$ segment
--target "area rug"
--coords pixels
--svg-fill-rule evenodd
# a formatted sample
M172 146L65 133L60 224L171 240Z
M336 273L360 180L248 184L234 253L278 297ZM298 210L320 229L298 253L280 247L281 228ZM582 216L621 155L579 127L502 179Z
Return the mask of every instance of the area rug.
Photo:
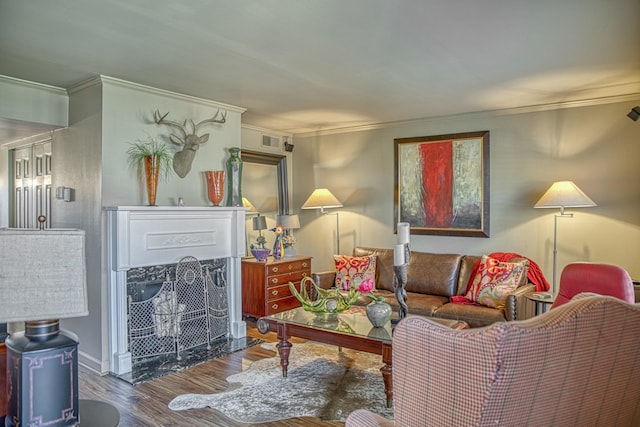
M393 418L393 408L387 408L383 380L379 370L382 365L381 356L345 349L339 351L338 347L309 342L302 344L293 344L289 358L288 376L283 379L279 356L255 361L246 371L226 377L230 385L227 391L213 394L187 394L176 397L168 404L171 410L183 410L210 407L222 413L229 418L242 423L258 423L305 416L317 417L326 421L344 421L349 413L362 407L387 418ZM275 351L275 343L261 344Z

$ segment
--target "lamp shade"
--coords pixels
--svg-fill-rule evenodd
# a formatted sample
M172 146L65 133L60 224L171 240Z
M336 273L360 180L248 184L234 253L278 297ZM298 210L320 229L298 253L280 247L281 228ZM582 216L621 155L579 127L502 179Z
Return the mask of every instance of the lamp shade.
M575 183L571 181L559 181L553 183L551 187L547 190L534 206L534 208L555 208L576 207L589 207L598 206L583 191L579 189Z
M302 209L311 209L338 208L344 206L328 189L324 188L316 189L313 192L305 202L301 208Z
M249 213L253 213L257 212L257 210L255 206L245 197L242 198L243 207L245 207L249 208L247 212Z
M252 219L252 226L253 230L263 230L267 229L266 218L265 216L261 216L259 215L253 218Z
M0 322L9 322L67 318L89 315L86 280L85 247L85 234L84 230L66 229L0 229L0 295L2 295L2 310L0 310Z
M277 215L277 223L285 229L296 229L300 228L299 216L296 214L289 215Z

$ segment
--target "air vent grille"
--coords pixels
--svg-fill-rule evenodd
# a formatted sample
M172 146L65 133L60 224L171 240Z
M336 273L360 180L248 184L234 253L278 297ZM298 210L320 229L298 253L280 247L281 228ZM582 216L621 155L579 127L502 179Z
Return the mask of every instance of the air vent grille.
M263 135L262 140L262 146L264 147L275 148L279 148L281 145L281 141L280 137L271 136L267 135Z

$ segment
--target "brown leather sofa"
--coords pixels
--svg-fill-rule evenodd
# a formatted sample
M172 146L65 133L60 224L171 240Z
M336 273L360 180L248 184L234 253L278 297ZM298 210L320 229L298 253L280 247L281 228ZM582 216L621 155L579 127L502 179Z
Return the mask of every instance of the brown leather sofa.
M473 268L481 257L468 255L428 253L412 251L407 273L407 282L406 286L408 311L409 315L418 315L465 321L472 327L486 326L496 322L527 319L535 315L535 303L525 297L527 293L535 291L535 285L528 283L520 286L508 297L505 309L497 309L479 305L455 304L450 302L450 296L464 295ZM394 291L393 249L356 247L353 252L354 256L376 255L377 259L376 264L376 296L383 296L396 312L399 307ZM322 289L333 286L335 279L335 271L312 274L312 278ZM371 300L363 296L358 304L368 304Z

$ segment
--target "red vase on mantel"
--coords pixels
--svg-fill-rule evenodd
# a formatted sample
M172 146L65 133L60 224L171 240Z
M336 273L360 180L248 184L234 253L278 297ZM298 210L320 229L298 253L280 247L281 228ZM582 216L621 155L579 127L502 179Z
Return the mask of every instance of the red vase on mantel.
M207 184L208 196L209 200L213 203L214 206L219 206L224 197L225 174L225 170L219 170L215 171L205 171L205 175Z

